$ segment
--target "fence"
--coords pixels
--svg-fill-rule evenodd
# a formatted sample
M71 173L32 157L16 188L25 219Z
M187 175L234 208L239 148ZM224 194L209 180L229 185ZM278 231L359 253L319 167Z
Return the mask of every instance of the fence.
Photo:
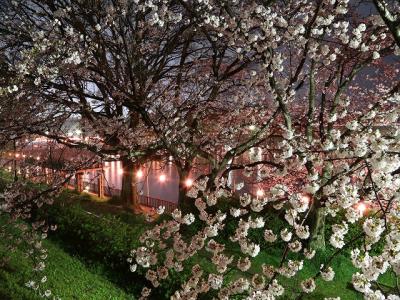
M178 207L177 203L148 196L144 195L139 195L139 204L149 207L157 208L161 206L165 206L165 212L170 213ZM82 184L84 191L85 191L97 194L99 193L99 186L98 182L94 181L83 181ZM104 188L104 196L110 197L115 196L120 196L122 190L106 186ZM76 188L78 183L75 178L71 178L69 185Z
M140 195L139 198L139 203L145 206L157 208L161 206L164 206L165 208L165 212L171 213L171 212L177 208L177 203L172 202L147 196L144 195Z
M89 181L84 181L83 184L84 190L90 192L98 194L99 188L99 186L97 182Z
M110 197L116 196L120 196L121 194L121 190L119 189L114 188L110 187L107 185L105 188L105 190L104 195Z

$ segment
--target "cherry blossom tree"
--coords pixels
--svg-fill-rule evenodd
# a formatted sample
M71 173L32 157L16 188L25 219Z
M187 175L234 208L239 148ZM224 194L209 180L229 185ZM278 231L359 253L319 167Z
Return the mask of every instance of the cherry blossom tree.
M161 2L154 4L140 4L124 2L74 2L69 5L60 1L44 3L37 1L6 1L3 8L2 36L3 50L9 64L17 75L13 78L21 88L12 97L22 97L42 101L42 106L65 118L79 115L87 130L99 137L101 143L92 144L85 141L71 141L66 133L59 130L59 126L49 126L50 130L34 127L30 129L31 133L40 134L69 145L88 149L100 155L117 155L123 161L124 175L122 196L130 201L136 197L134 172L142 162L156 154L159 148L158 141L154 139L154 133L148 130L148 121L152 106L158 96L155 84L162 90L166 84L169 74L180 66L177 58L184 47L184 37L189 34L191 23L183 23L179 6L172 3L167 5ZM160 19L156 11L164 11L164 17Z
M389 29L374 17L361 21L348 1L306 1L267 5L237 1L220 7L216 2L206 8L199 2L205 20L219 20L212 26L224 36L229 38L239 57L255 51L259 60L252 65L254 77L262 79L265 97L273 104L267 119L253 118L253 132L234 140L235 146L216 156L205 150L201 155L212 162L213 170L208 176L201 176L188 193L198 210L196 214L185 214L178 210L173 212L172 219L154 227L142 236L143 247L133 250L132 270L141 267L147 269L146 277L155 289L172 272L181 272L192 265L186 262L206 251L213 264L212 268L196 265L172 299L188 299L197 298L204 294L221 299L228 299L237 296L247 299L273 299L282 295L285 289L280 278L297 276L304 264L325 246L325 238L335 251L316 274L301 283L302 293L312 293L316 287L315 279L319 277L326 281L333 280L335 273L330 264L338 254L350 247L353 264L359 271L353 275L353 287L368 299L398 299L394 294L380 289L375 283L380 275L392 270L398 275L398 199L399 179L396 171L399 166L398 122L399 100L398 69L391 67L389 62L397 48ZM251 175L257 162L231 166L230 161L252 147L259 145L272 154L274 166L260 159L259 164L264 169L265 177L258 183L267 190L262 196L245 194L235 204L233 191L226 185L225 174L232 168L242 168ZM247 273L254 259L263 250L249 233L256 229L263 229L266 243L284 242L280 264L258 266L255 273ZM277 233L269 228L265 220L272 208L283 213L286 224ZM231 208L226 211L218 210L222 198L232 198ZM227 225L235 221L236 229L223 239ZM197 234L185 236L186 227L199 226ZM333 230L326 236L325 219L330 221ZM142 299L152 294L148 287L143 289ZM303 258L293 260L290 253L301 253ZM240 273L233 280L228 280L230 272ZM357 234L348 234L351 227L360 229ZM388 73L375 73L382 66ZM278 137L278 143L272 143L272 137ZM372 211L364 217L367 206ZM363 248L356 246L362 240ZM240 248L239 253L231 250Z
M385 23L389 29L393 36L396 42L398 47L400 47L400 19L399 12L400 10L398 2L394 1L374 0L373 2L382 19Z
M142 246L131 252L131 271L143 268L150 285L142 290L142 299L151 297L151 292L173 273L189 273L171 299L219 298L274 299L285 294L285 278L298 277L305 263L327 248L333 251L316 274L301 282L299 298L314 291L319 277L326 281L334 280L335 272L330 263L341 253L348 251L357 270L352 279L353 287L368 299L398 299L394 291L384 291L376 283L381 275L390 271L399 276L400 235L399 228L399 143L398 118L400 93L396 4L386 7L383 1L375 1L376 15L361 19L355 5L346 0L258 1L100 1L88 2L38 1L6 1L0 23L2 49L7 70L13 74L1 90L5 100L26 99L30 105L42 110L37 127L18 121L16 126L27 132L43 135L73 147L86 148L101 156L118 155L124 161L126 197L131 200L135 185L134 171L141 164L156 157L172 156L179 171L182 182L197 161L205 161L211 169L199 176L189 190L181 185L181 196L193 209L175 210L170 218L145 232L141 238ZM74 115L80 115L86 131L98 136L101 142L73 141L55 125ZM235 189L227 183L228 173L239 169L261 189L260 194L238 193L242 183ZM256 258L270 246L282 251L278 264L256 265ZM243 157L254 147L262 148L262 157L248 160ZM267 219L282 215L283 226L270 229ZM190 264L198 255L204 255L213 265Z

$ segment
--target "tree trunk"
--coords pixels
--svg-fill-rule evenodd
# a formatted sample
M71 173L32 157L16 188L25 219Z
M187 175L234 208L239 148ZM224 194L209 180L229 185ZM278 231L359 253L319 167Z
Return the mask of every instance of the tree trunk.
M325 215L322 207L315 207L317 208L313 208L313 210L311 213L311 221L312 219L311 229L310 248L316 250L325 250Z
M13 140L13 151L14 149L13 158L13 164L14 178L14 182L18 181L17 168L16 151L16 142L17 141Z
M181 168L178 167L179 180L178 193L178 208L185 212L192 212L194 208L194 202L189 199L186 194L189 188L186 184L186 181L190 172L191 167Z
M326 217L324 213L324 204L323 204L326 200L323 194L323 190L320 190L315 196L315 202L311 205L313 205L312 210L310 213L311 223L311 229L310 248L317 250L325 250L325 221ZM328 181L331 177L331 172L333 167L332 163L326 163L323 169L322 174L322 179L321 184L324 186Z
M123 171L122 178L121 199L128 209L132 209L136 212L138 212L140 207L139 202L139 196L136 183L136 172L139 168L137 163L132 162L129 158L124 158L121 160Z

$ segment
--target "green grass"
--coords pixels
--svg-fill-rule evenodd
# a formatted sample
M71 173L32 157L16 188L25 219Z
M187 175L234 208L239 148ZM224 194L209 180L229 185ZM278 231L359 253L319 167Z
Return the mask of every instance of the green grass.
M54 242L47 240L43 244L48 250L48 256L46 264L46 268L43 274L47 276L48 280L44 287L51 290L54 295L63 299L102 300L111 299L115 300L124 299L134 299L133 296L129 295L123 290L107 280L96 269L91 269L76 258L69 255L58 245ZM20 300L29 299L40 299L34 291L25 287L25 283L32 279L34 280L38 277L32 269L32 262L26 258L21 250L17 250L13 253L5 252L7 244L6 239L0 239L0 254L5 254L9 257L9 261L2 267L0 267L0 299Z
M317 288L311 295L304 295L302 299L323 299L326 297L336 297L340 296L342 300L351 299L363 299L362 295L354 290L352 288L350 284L352 275L355 270L350 261L343 256L338 256L333 262L332 267L335 272L335 276L334 280L330 282L326 282L319 278L316 280ZM320 266L325 260L324 256L311 259L313 260L304 261L303 268L294 278L286 278L282 276L277 277L279 281L286 289L283 299L295 299L302 291L300 285L301 281L315 275L318 271ZM269 264L277 266L279 263L281 253L276 251L272 251L268 252L261 252L254 261L253 269L259 269L263 263Z
M57 295L64 299L129 299L125 293L116 287L117 283L126 288L125 283L117 278L121 275L109 271L110 265L106 259L114 248L124 251L116 252L115 257L122 256L124 260L131 247L124 246L128 238L135 240L144 229L149 225L145 223L143 216L134 215L106 202L100 202L94 196L67 191L59 195L59 200L66 204L59 212L50 212L50 216L54 216L60 225L55 235L64 232L64 236L56 240L45 242L51 250L48 272L49 284L54 291L61 291ZM334 280L330 282L326 282L321 279L317 279L317 289L310 295L303 295L302 300L321 299L340 296L342 300L363 299L362 295L353 289L351 283L351 277L356 271L349 259L345 254L334 258L331 265L336 274ZM302 280L314 276L318 271L320 267L329 257L329 250L310 260L305 261L303 269L293 278L277 277L279 283L285 287L285 294L279 299L296 299L301 292L300 284ZM30 266L26 261L26 266L18 271L10 272L3 269L0 274L0 299L4 298L1 292L19 290L19 297L6 299L35 299L33 298L23 298L24 293L31 292L22 286L29 278L28 273ZM260 273L262 263L278 266L282 252L276 246L269 248L264 245L264 249L260 253L253 261L249 277L253 274ZM189 269L196 263L200 264L206 272L215 272L215 268L210 262L209 252L203 251L187 262L184 269ZM394 287L397 279L389 272L379 278L379 283L385 286ZM230 254L235 255L239 250L236 244L228 242L227 247ZM105 216L105 220L92 216L82 217L82 209L98 216ZM233 280L240 275L233 270L228 276L227 280ZM190 237L193 233L191 228L187 228L183 235ZM104 242L100 246L95 237L99 235ZM65 251L79 255L79 259L69 256ZM157 299L167 299L163 291ZM274 216L270 221L270 227L277 221ZM77 247L77 241L81 237L81 243L84 247ZM87 248L89 244L92 240L92 251ZM12 276L17 272L18 281ZM8 284L2 289L2 281ZM20 279L23 275L28 279ZM290 255L294 260L296 255ZM83 238L78 235L84 233ZM114 238L106 239L102 236ZM22 265L17 258L18 265ZM95 255L97 249L99 255ZM74 271L80 273L77 276ZM110 218L112 214L115 219Z
M363 299L363 295L353 289L351 282L352 275L358 270L353 266L350 260L342 255L335 257L331 265L335 272L335 277L333 281L327 282L318 277L316 281L317 288L311 295L303 294L301 300L308 300L323 299L327 297L339 297L343 300L352 300ZM292 300L298 298L302 291L300 284L304 280L314 276L318 271L320 267L328 258L328 254L323 254L318 257L315 257L311 260L304 261L303 268L297 275L291 278L287 278L282 276L277 277L278 283L282 285L285 289L285 294L278 299ZM272 248L267 251L261 251L257 257L252 262L252 266L248 271L248 277L251 281L252 274L261 273L261 268L262 264L266 264L278 266L280 262L281 254L282 253ZM396 279L394 273L388 272L379 278L378 282L383 288L392 287L386 291L393 290L396 284ZM238 273L239 271L229 273L225 280L230 281L236 279L240 276L242 277L244 273ZM207 267L207 261L199 258L198 263ZM237 252L232 252L233 255Z

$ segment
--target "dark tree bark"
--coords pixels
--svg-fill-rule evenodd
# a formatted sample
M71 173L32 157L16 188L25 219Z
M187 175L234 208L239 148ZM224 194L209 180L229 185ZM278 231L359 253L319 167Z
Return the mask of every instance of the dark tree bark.
M128 209L132 209L135 211L139 211L140 206L139 203L139 196L136 183L136 173L139 168L137 163L134 162L128 158L122 158L121 162L122 162L123 173L122 176L121 199Z
M14 150L13 157L14 155L13 160L13 168L14 178L14 182L18 181L17 169L16 152L17 148L16 150L16 140L13 140L13 152Z
M382 0L373 0L375 7L383 20L392 34L395 41L398 46L399 48L400 46L400 18L396 18L396 12L394 11L392 12L386 3Z
M183 167L177 167L179 176L178 197L178 206L182 211L187 212L192 212L194 208L193 201L192 201L188 198L186 194L189 188L186 183L189 174L192 167L191 165L187 165Z

